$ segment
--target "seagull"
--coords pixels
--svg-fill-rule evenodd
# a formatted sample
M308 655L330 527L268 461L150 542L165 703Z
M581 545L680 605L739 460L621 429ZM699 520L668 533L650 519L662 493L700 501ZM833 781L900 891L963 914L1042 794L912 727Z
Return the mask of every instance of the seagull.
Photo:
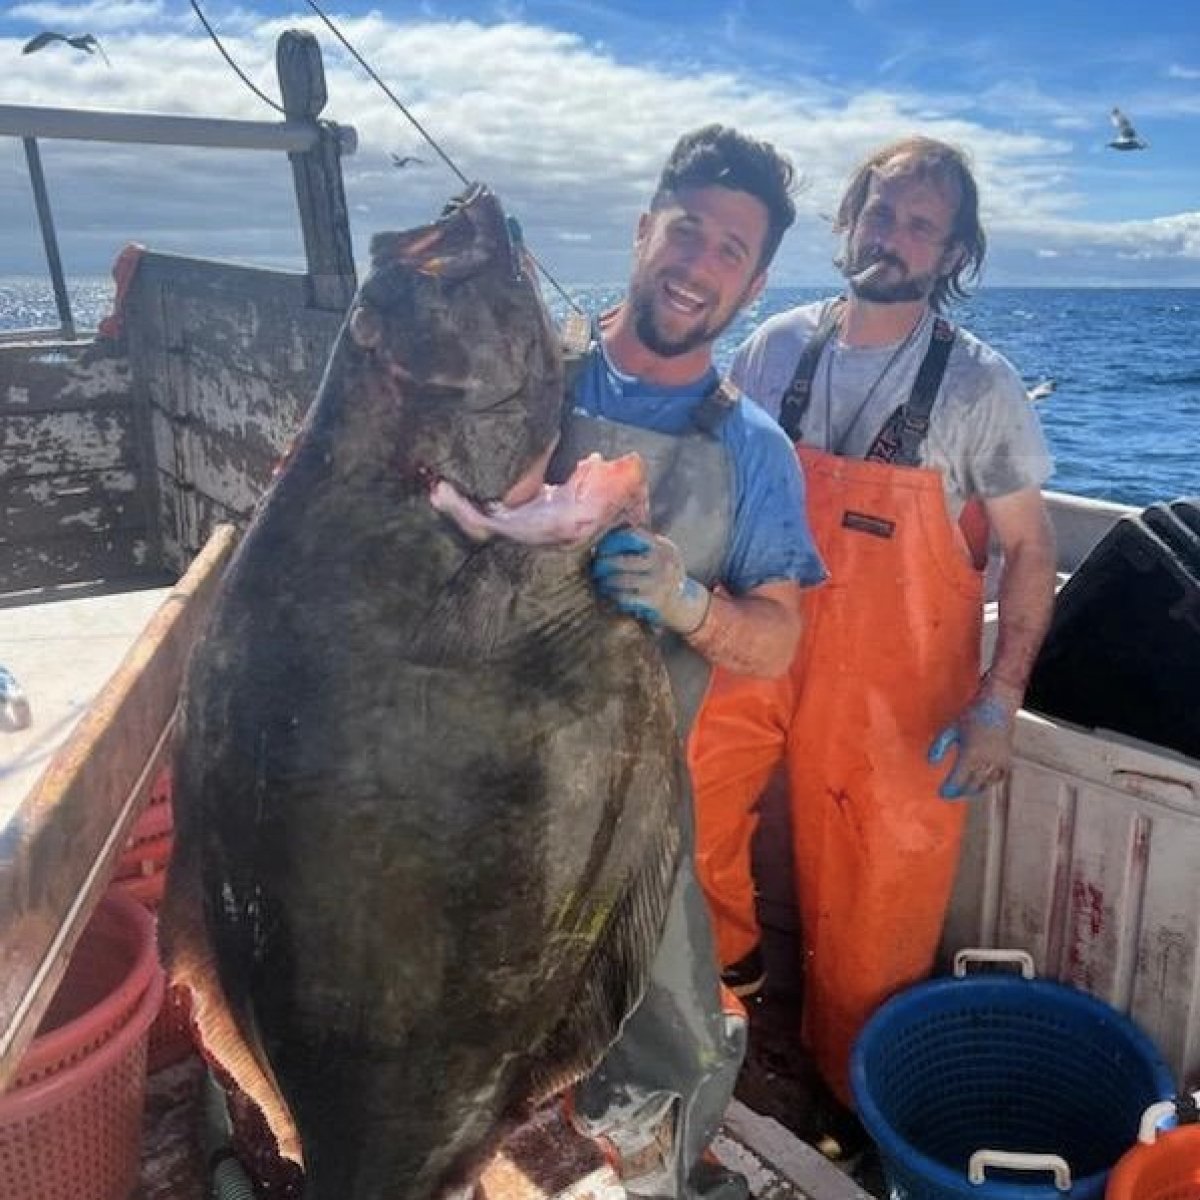
M1029 401L1035 403L1044 399L1053 393L1056 389L1056 380L1052 378L1046 378L1027 391Z
M1140 137L1129 118L1116 106L1111 111L1111 119L1117 131L1116 137L1107 143L1108 147L1121 151L1140 150L1147 148L1150 144Z
M393 164L396 168L401 169L411 165L428 165L426 160L412 155L400 155L395 152L389 152L390 157Z
M54 42L62 42L78 50L82 50L88 54L99 54L107 66L111 64L98 39L92 34L88 33L73 36L50 31L45 31L34 36L24 45L22 53L29 54L37 51Z

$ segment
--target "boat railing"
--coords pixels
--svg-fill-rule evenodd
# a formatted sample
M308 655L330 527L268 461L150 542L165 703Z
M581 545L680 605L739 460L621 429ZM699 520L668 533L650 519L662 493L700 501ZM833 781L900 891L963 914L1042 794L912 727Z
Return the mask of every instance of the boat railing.
M298 202L313 306L343 310L355 291L356 279L340 164L341 157L356 152L357 136L354 128L318 118L328 99L318 41L306 31L285 31L277 42L276 61L285 120L269 122L130 112L0 105L0 134L22 140L59 323L58 327L0 332L0 342L79 338L71 305L40 151L39 140L54 139L286 152L290 159Z

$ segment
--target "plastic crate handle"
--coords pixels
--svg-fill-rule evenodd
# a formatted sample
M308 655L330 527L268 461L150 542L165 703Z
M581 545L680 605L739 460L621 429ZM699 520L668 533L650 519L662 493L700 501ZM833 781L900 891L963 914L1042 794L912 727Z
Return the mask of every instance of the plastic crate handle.
M1018 1152L981 1149L971 1155L968 1166L968 1179L971 1184L980 1185L986 1182L986 1169L990 1167L1021 1171L1053 1173L1055 1189L1064 1192L1070 1190L1072 1183L1070 1167L1064 1158L1055 1154Z
M1185 1124L1180 1108L1180 1096L1170 1100L1161 1101L1151 1105L1144 1110L1140 1121L1138 1137L1139 1142L1152 1145L1160 1132L1167 1132L1171 1129ZM1175 1118L1176 1124L1160 1130L1161 1123L1169 1118ZM1191 1094L1191 1099L1194 1105L1200 1106L1200 1091Z
M1022 978L1031 979L1035 978L1035 969L1032 955L1025 950L997 948L964 948L955 953L953 963L953 973L956 978L962 978L966 975L968 962L995 963L1020 966Z

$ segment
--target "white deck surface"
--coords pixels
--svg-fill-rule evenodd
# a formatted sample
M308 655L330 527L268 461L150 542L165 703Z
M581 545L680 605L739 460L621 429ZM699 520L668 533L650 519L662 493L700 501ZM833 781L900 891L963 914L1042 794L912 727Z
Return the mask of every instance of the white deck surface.
M170 589L156 588L138 591L80 597L0 609L0 662L15 675L30 703L33 718L29 728L18 731L0 726L0 831L5 824L122 659Z

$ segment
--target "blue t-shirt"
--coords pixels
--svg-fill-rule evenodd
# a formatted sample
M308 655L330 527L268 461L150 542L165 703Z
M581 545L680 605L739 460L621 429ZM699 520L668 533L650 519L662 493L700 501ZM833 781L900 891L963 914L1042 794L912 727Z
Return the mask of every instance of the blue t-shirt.
M793 447L781 428L762 410L741 397L715 432L730 458L733 493L733 531L720 582L735 596L770 582L791 581L807 587L827 577L808 527L803 480ZM691 419L694 407L718 382L715 369L690 384L668 387L618 372L603 352L588 357L574 387L573 406L584 414L672 436L696 431Z

